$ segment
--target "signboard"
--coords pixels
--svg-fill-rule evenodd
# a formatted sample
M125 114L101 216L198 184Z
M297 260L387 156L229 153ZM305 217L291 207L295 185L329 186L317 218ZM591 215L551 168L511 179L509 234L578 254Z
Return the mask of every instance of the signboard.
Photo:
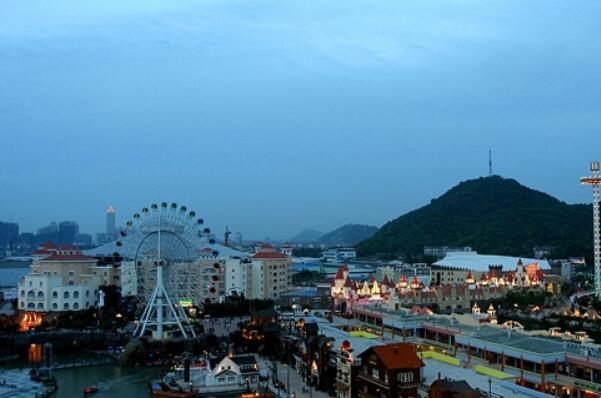
M192 299L184 298L183 298L179 300L179 305L183 308L189 308L193 306L193 304Z

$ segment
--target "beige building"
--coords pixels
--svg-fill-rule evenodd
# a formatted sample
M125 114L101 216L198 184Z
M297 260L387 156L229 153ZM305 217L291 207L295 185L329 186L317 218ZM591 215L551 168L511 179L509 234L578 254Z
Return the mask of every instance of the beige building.
M467 269L454 268L441 266L431 265L431 271L430 284L436 286L448 284L459 284L464 283L470 273L477 281L481 277L483 273L478 271L471 271Z
M171 264L166 267L167 271L164 276L167 289L176 301L182 300L191 301L195 305L200 306L207 300L214 302L222 302L227 296L240 295L252 299L271 299L279 297L290 289L291 277L291 258L269 245L261 245L250 258L232 258L225 256L215 255L212 250L201 250L197 259L191 262L186 262ZM154 260L150 259L137 262L123 262L121 267L122 289L124 295L137 295L148 299L156 284L156 276Z
M292 261L288 256L276 250L272 245L266 244L262 244L256 248L256 253L251 256L252 264L251 298L266 299L272 299L280 297L281 295L290 290Z
M95 258L84 255L76 248L71 246L58 246L50 242L41 245L34 253L34 260L30 267L30 272L20 280L18 290L19 310L42 312L83 310L97 305L99 296L99 286L111 283L118 272L110 266L98 266Z

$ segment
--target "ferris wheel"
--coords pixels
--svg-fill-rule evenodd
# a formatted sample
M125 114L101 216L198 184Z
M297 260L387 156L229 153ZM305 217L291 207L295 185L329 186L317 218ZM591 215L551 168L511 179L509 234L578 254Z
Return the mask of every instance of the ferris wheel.
M184 337L195 334L179 301L182 296L189 296L190 292L195 286L190 279L191 271L199 248L207 249L216 244L209 228L203 226L204 222L194 211L189 211L186 206L180 206L176 203L163 202L142 208L141 212L133 214L133 219L126 222L125 227L119 234L119 239L116 243L119 256L133 264L137 299L146 306L134 334L142 337L147 329L154 330L155 338L163 339L164 328L173 325L177 326ZM213 249L214 255L219 254Z
M142 304L147 302L156 284L156 266L162 261L164 278L163 282L168 293L176 298L183 296L193 287L189 272L197 255L199 247L211 247L216 243L211 234L211 230L204 226L204 220L198 217L194 211L188 211L187 206L180 206L176 203L170 203L163 202L159 204L152 204L148 207L141 208L141 212L134 214L132 219L126 222L125 227L120 233L116 243L120 257L133 262L135 274L135 284L138 299Z

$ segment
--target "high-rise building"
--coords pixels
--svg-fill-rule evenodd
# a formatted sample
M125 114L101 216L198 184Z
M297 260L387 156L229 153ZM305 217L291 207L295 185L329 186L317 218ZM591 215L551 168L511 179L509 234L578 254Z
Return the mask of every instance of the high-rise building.
M17 223L7 222L0 222L0 246L4 246L8 243L15 241L19 235L19 226Z
M116 235L117 231L116 230L116 213L115 209L111 206L107 209L106 222L106 238L109 242L110 241L116 240L117 236Z
M37 230L37 233L35 238L35 242L40 243L48 241L52 241L56 242L60 240L59 228L57 222L51 222L49 225L42 227Z
M79 234L79 225L74 221L64 221L59 223L59 243L64 244L73 244L77 235Z
M242 247L243 243L242 233L240 232L235 232L234 235L233 241L234 245L238 247Z

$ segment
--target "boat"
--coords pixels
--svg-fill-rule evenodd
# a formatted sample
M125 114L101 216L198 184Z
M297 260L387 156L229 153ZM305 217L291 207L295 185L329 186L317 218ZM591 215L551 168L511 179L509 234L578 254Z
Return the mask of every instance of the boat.
M188 358L181 363L176 365L158 382L153 383L153 397L213 397L223 395L231 395L252 392L257 390L259 379L259 367L254 355L234 355L230 352L227 356L211 358L204 357L196 358ZM187 392L191 390L195 393L191 395L173 395L165 393Z
M197 394L193 391L182 391L181 389L172 387L164 382L156 382L151 384L151 388L152 398L194 398Z
M88 396L97 393L99 389L97 385L91 385L93 386L88 386L83 389L83 392L84 396Z

